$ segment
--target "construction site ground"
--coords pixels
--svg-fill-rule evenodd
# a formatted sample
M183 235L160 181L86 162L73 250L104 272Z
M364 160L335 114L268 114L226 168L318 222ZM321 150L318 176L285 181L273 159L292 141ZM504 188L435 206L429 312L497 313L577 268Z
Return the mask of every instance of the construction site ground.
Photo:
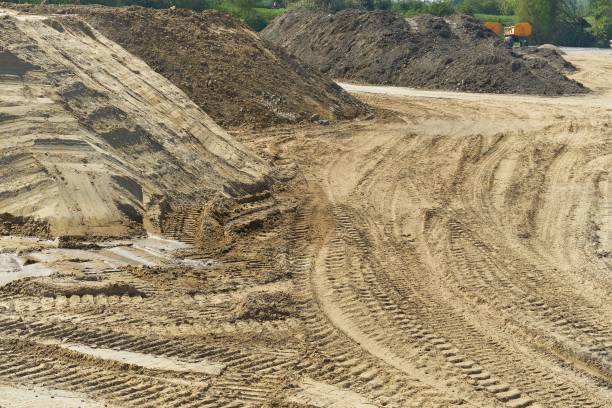
M241 206L235 219L273 213L237 232L225 248L206 251L190 245L190 212L177 217L172 236L85 243L63 247L43 239L12 237L0 238L0 329L0 407L453 407L611 407L612 403L612 81L612 54L609 50L567 50L567 58L579 69L570 76L594 91L587 95L556 97L474 94L351 85L345 87L375 108L374 116L329 124L286 125L262 131L235 131L232 135L271 163L287 182Z

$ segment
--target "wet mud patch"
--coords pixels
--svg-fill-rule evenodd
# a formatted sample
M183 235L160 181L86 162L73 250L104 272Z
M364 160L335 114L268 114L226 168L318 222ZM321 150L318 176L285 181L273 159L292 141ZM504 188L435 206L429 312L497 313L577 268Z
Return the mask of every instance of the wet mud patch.
M125 121L128 117L127 113L116 107L112 106L105 106L98 108L88 115L87 119L88 123L95 123L103 120L111 122L121 122Z
M115 204L120 211L132 222L141 225L143 222L143 217L142 213L135 208L129 204L117 202Z
M94 98L102 98L105 96L103 94L95 90L88 87L82 82L75 82L61 91L60 94L63 99L68 102L74 100Z
M40 68L27 62L22 60L12 53L5 51L0 51L0 75L7 75L23 77L30 71L37 70Z
M0 112L0 123L5 122L16 119L17 117L17 116L4 113Z
M126 176L115 175L111 175L111 178L118 186L127 191L139 202L143 202L143 190L142 186L138 182L131 178Z
M99 136L114 148L123 148L137 146L148 146L154 151L163 151L163 146L153 139L150 134L137 125L134 130L123 128L114 129L108 132L102 133Z

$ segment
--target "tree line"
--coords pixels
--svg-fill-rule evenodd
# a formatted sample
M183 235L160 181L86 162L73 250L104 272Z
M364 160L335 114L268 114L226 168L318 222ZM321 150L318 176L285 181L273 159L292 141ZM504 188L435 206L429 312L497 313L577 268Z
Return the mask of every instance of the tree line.
M538 43L551 42L559 45L578 46L607 46L612 38L612 0L429 0L299 0L297 4L307 7L335 11L348 8L359 8L369 10L393 10L408 16L426 13L441 16L459 13L474 15L484 20L489 19L506 22L530 22L534 28L533 41Z
M226 12L240 18L256 30L262 30L272 18L281 13L287 8L302 7L321 10L334 11L351 8L370 10L390 10L409 16L420 14L428 14L443 16L458 13L473 15L483 20L496 20L508 24L514 22L531 22L534 28L534 41L538 43L550 42L560 45L589 46L607 46L612 36L612 0L47 0L48 4L100 4L110 6L124 6L133 5L161 9L173 7L200 11L208 9L214 9ZM38 3L42 0L12 0L18 3Z
M591 45L607 46L612 38L612 0L607 0L516 0L515 13L518 20L531 22L534 27L534 38L540 42L552 42L561 45L593 46Z

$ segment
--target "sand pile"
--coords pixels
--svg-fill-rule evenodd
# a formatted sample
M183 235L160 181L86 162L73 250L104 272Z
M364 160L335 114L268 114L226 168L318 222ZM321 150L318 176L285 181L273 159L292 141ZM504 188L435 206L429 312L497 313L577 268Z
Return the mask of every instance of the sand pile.
M366 83L479 92L536 94L553 95L586 92L582 85L565 77L558 69L540 58L526 58L520 53L504 48L495 35L484 27L480 21L467 16L453 16L447 19L430 16L419 16L408 20L393 12L346 10L333 14L297 9L276 18L262 33L263 37L285 48L300 59L336 79Z
M98 6L49 6L42 8L45 12L78 14L104 35L144 61L156 71L166 77L182 90L218 123L223 126L249 125L259 127L281 123L352 118L366 111L366 107L316 70L304 66L281 49L265 42L239 20L215 11L199 13L186 10L156 10L137 7L113 8ZM18 9L41 11L41 7L33 8L25 6Z
M119 236L159 230L159 221L168 203L174 201L205 202L220 194L237 197L247 196L266 189L270 183L268 167L262 160L234 140L180 90L146 64L97 32L78 17L27 15L0 9L0 155L0 210L3 233L29 233L41 231L44 236L75 235Z

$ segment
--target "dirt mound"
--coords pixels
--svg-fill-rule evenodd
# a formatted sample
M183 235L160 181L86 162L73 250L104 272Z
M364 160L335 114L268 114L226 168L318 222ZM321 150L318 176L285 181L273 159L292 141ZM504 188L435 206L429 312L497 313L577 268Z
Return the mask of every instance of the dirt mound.
M553 46L543 46L535 48L530 47L517 49L516 52L526 60L533 64L537 64L544 65L549 64L560 72L576 72L576 67L572 64L563 58L564 52L558 48Z
M560 48L552 44L543 44L537 47L539 49L544 49L553 50L557 52L558 54L562 55L566 55L567 53Z
M49 237L49 226L47 222L30 217L14 216L7 213L2 213L0 216L0 235L21 235L45 237L45 238Z
M296 314L296 301L289 293L283 292L257 292L248 295L241 303L237 305L235 312L234 310L235 319L240 320L256 320L260 321L273 320L281 320Z
M137 7L113 8L98 6L48 6L43 8L44 12L78 14L103 34L143 60L156 71L167 78L182 90L221 126L249 125L259 127L281 123L352 118L367 111L367 107L315 70L305 66L287 55L285 51L260 39L256 34L238 20L217 11L195 12L184 10L157 10ZM18 7L22 10L34 10L41 13L41 8Z
M103 36L78 17L29 15L0 9L0 49L3 61L9 61L0 72L0 134L5 135L0 142L0 214L9 214L0 218L0 233L29 233L46 236L72 235L121 236L160 231L160 220L165 204L178 201L206 204L214 194L238 198L266 191L272 182L269 167L258 157L232 138L171 82L155 72L146 64Z
M12 282L2 287L1 291L4 293L10 293L14 295L18 295L54 298L61 296L67 298L74 296L82 297L85 296L110 296L145 297L147 296L132 285L122 282L81 282L64 277L60 281L56 281L46 278L27 278Z
M393 12L346 10L333 14L298 9L276 18L262 33L263 37L286 48L289 52L334 78L365 83L480 92L540 94L551 95L568 94L585 92L585 88L580 84L567 78L543 59L526 58L521 54L505 48L493 33L485 28L479 20L466 16L453 16L447 19L423 15L408 20Z

